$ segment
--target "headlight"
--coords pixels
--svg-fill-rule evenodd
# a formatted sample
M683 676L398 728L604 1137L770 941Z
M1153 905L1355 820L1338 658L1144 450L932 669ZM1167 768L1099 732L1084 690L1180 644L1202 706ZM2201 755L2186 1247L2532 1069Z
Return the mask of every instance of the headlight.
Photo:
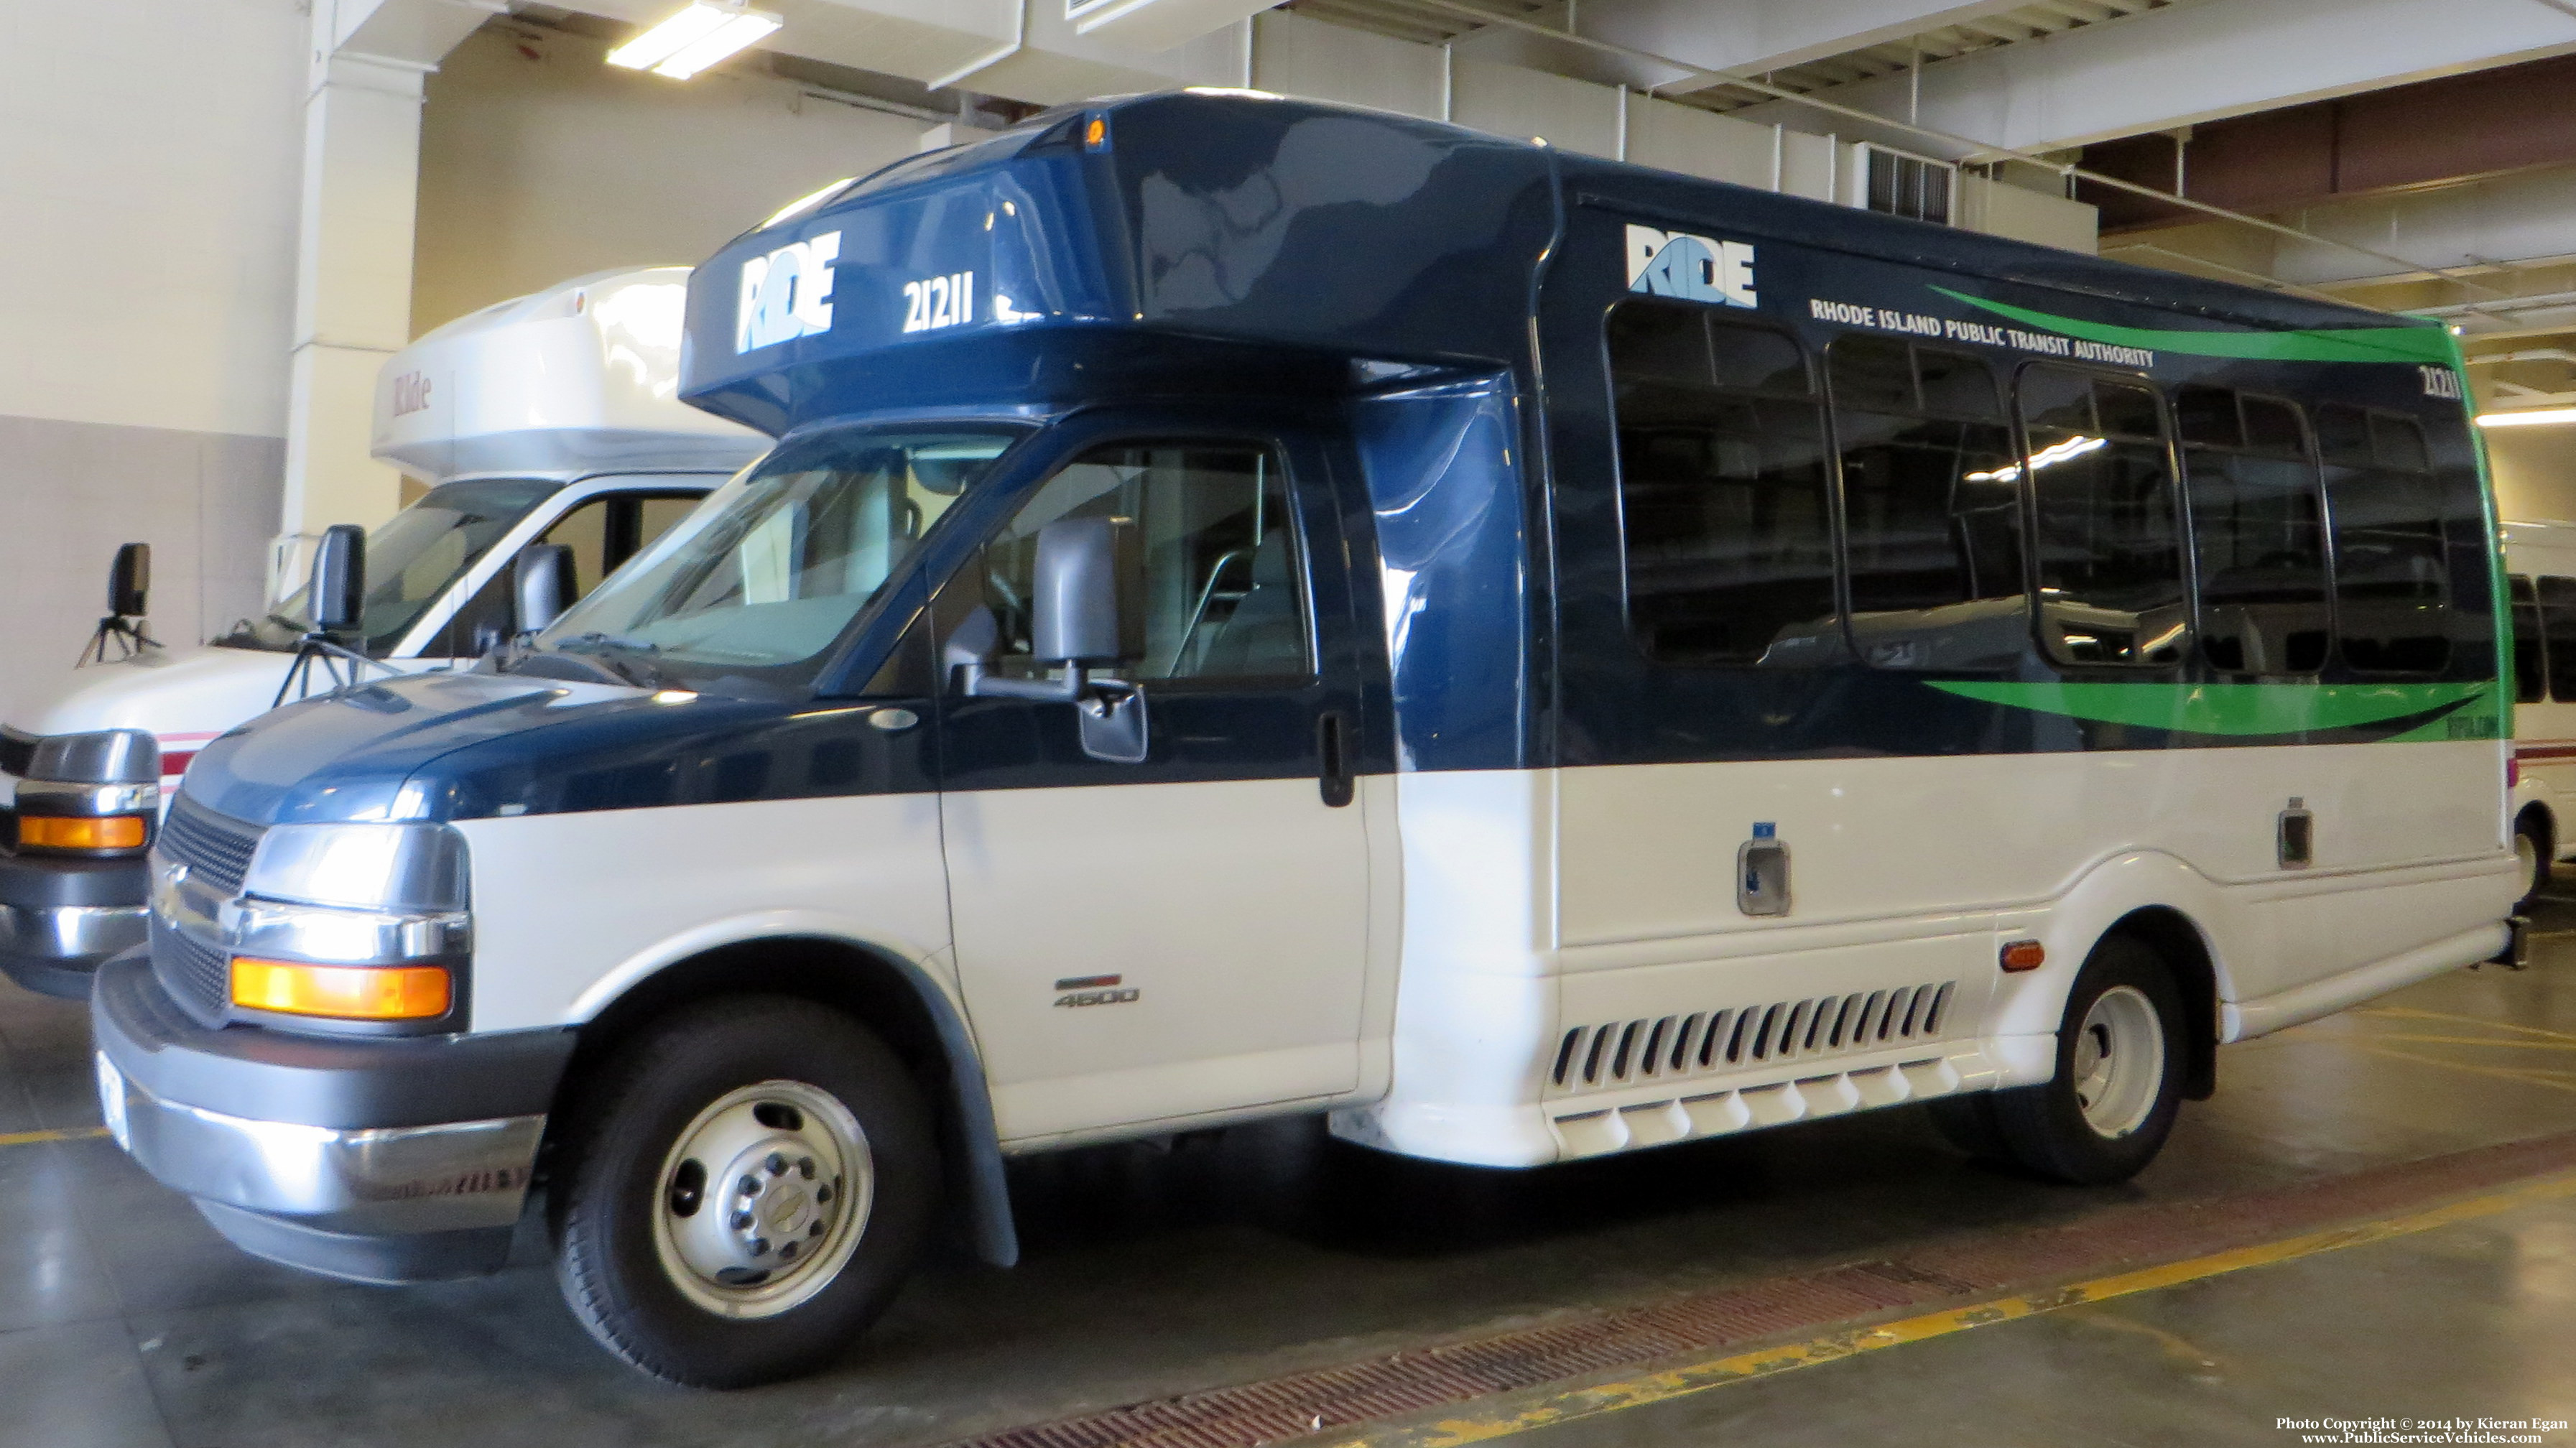
M26 777L16 788L17 847L24 851L107 857L137 855L147 848L160 805L158 744L150 734L131 729L46 737L35 744Z
M244 880L241 897L223 906L223 931L230 952L230 1000L249 1009L361 1020L421 1020L446 1015L455 1003L453 976L471 952L467 850L462 836L448 826L423 824L278 825L264 833Z

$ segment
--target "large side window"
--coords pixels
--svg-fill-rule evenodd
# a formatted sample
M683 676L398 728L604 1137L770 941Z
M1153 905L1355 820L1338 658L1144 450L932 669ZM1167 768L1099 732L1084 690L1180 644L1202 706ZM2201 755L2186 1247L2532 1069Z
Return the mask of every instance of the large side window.
M2539 635L2544 639L2548 693L2558 701L2576 701L2576 578L2543 576L2535 580ZM2537 695L2527 691L2526 702Z
M1145 655L1126 670L1130 677L1161 680L1262 677L1303 679L1313 675L1311 615L1302 585L1306 574L1279 454L1267 446L1229 442L1121 442L1084 453L1042 485L986 549L984 603L994 611L1000 637L995 671L1025 677L1032 673L1029 608L1038 534L1047 524L1070 517L1120 517L1134 520L1140 532L1144 567Z
M2157 393L2144 384L2048 365L2025 367L2018 386L2036 528L2035 547L2042 642L2060 663L2168 667L2186 656L2190 632L2178 509Z
M2390 673L2436 673L2449 664L2448 595L2442 487L2430 466L2422 427L2412 418L2339 404L2324 404L2314 409L2336 556L2336 586L2345 662L2358 671Z
M1608 322L1630 631L1639 648L1658 661L1697 664L1797 664L1839 654L1831 523L1819 405L1803 355L1793 339L1768 329L1739 325L1690 304L1631 300L1614 307Z
M1862 658L1883 668L1980 670L2009 667L2026 649L2029 634L2022 557L2018 476L1994 376L1981 359L1894 339L1852 334L1827 349L1827 373L1841 467L1852 635Z
M2322 506L2315 461L2300 411L2290 403L2206 387L2186 387L2176 395L2176 411L2185 451L2194 547L2199 565L2203 651L2213 667L2230 672L2266 675L2315 673L2328 661L2332 631Z
M2509 575L2507 580L2510 602L2515 698L2518 703L2542 703L2548 691L2548 658L2541 612L2533 579L2522 575Z

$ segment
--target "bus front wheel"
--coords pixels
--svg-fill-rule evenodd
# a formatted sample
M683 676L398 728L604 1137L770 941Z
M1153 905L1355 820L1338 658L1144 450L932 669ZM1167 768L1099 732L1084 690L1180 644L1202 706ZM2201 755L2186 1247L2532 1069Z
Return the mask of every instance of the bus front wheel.
M933 1210L940 1170L929 1115L910 1075L879 1038L842 1014L803 1000L746 996L686 1008L623 1044L581 1092L561 1138L549 1202L558 1280L568 1303L596 1341L646 1374L685 1385L730 1389L797 1376L827 1364L881 1313L919 1254Z
M2008 1163L2043 1177L2076 1184L2110 1184L2128 1179L2150 1163L2169 1136L2179 1109L2186 1048L2178 991L2163 960L2144 942L2115 934L2099 944L2074 983L2059 1031L2055 1075L2046 1083L1936 1103L1936 1119L1955 1143L1976 1156Z

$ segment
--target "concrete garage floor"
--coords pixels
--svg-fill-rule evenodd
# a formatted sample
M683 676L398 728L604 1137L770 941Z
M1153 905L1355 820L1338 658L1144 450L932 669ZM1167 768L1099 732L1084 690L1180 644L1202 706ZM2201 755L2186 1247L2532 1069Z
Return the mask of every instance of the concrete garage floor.
M2098 1192L2044 1186L1964 1164L1911 1109L1531 1174L1436 1168L1334 1146L1298 1125L1245 1129L1171 1149L1111 1147L1014 1165L1026 1260L1010 1273L943 1256L834 1374L730 1396L682 1392L637 1379L588 1344L525 1238L525 1266L483 1281L401 1289L344 1286L244 1257L94 1135L95 1122L82 1010L0 986L0 1140L0 1283L0 1445L605 1444L931 1444L1136 1401L1368 1358L1443 1339L1903 1250L1907 1243L2065 1223L2140 1204L2224 1198L2576 1127L2576 897L2549 906L2534 968L2453 973L2362 1009L2223 1054L2218 1098L2189 1107L2166 1155L2130 1187ZM2289 1415L2576 1416L2576 1198L2555 1198L2432 1230L1948 1336L1533 1431L1538 1443L1842 1444L1888 1438L1957 1445L2297 1442L2272 1420Z

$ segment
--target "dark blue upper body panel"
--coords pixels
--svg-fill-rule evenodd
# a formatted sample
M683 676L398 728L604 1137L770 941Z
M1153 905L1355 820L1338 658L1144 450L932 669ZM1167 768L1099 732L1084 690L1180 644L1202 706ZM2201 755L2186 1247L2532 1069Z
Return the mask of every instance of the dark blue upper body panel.
M1821 754L2139 747L2155 743L1927 692L1917 679L1853 668L1784 672L1652 669L1627 643L1604 315L1641 284L1621 237L1640 226L1761 244L1759 316L1817 352L1845 325L1815 308L1825 299L1884 318L1995 321L1973 298L2124 328L2232 331L2387 327L2384 316L1610 162L1382 113L1251 96L1177 93L1105 103L880 172L808 212L739 238L698 268L691 287L683 392L690 402L778 435L809 439L903 417L1009 417L1042 429L935 528L798 697L657 699L641 690L485 673L408 678L275 712L205 750L185 787L210 808L248 820L431 819L935 788L946 778L1024 785L1089 778L1067 734L1004 738L960 708L952 750L990 733L992 758L938 759L937 729L897 735L859 725L867 701L887 699L941 717L931 620L941 591L1015 502L1124 408L1262 430L1289 415L1317 537L1333 536L1345 615L1327 640L1348 681L1320 683L1317 707L1358 710L1362 769L1455 769ZM1176 699L1145 779L1295 771L1311 737L1270 721L1256 760L1190 752L1194 737L1253 739L1252 701ZM2158 378L2278 390L2277 364L2163 352L2150 368ZM2319 385L2375 406L2406 407L2418 368L2302 363L2332 372ZM2492 661L2468 649L2461 677L2492 677ZM2480 560L2468 548L2454 561L2467 590ZM1995 347L1998 370L2029 359Z
M1304 347L1342 357L1504 364L1527 355L1524 303L1554 228L1553 155L1540 148L1441 125L1336 107L1179 93L1119 102L966 149L892 167L800 218L739 238L699 267L691 291L682 390L687 401L777 434L823 419L896 406L1025 395L1069 402L1101 395L1102 354L1163 356L1171 386L1194 391L1195 348L1150 346L1156 337L1249 347L1268 357ZM1122 380L1130 397L1150 385L1147 360ZM1089 148L1082 132L1089 117L1103 122L1102 144Z

